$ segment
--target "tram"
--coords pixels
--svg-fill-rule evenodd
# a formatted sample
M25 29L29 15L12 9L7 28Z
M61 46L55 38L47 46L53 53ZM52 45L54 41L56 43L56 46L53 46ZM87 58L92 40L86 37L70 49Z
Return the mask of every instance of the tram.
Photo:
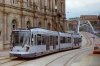
M30 29L21 29L13 30L11 34L10 52L10 56L13 57L17 57L28 58L32 58L48 54L61 51L66 50L74 49L76 48L80 48L81 46L82 36L81 38L80 34L69 33L65 33L54 31L44 29L40 28L32 28Z

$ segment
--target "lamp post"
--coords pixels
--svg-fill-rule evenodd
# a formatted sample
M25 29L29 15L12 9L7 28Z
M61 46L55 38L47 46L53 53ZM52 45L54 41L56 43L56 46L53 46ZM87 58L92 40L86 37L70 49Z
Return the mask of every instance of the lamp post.
M46 11L47 9L46 8L46 4L44 7L44 19L45 25L44 25L46 29L46 19L47 21L46 15L47 15Z
M20 0L20 12L21 10L20 14L21 13L20 17L21 19L21 23L20 27L23 28L23 22L22 24L23 20L23 0Z
M58 30L59 26L59 23L56 21L58 34L58 40L59 52L60 50L60 42L59 39L60 41L59 29ZM56 18L57 21L58 14L57 10L57 6L55 6ZM58 19L59 19L59 18L58 17Z
M44 19L45 25L44 23L45 28L46 28L47 16L46 18L47 12L47 0L44 0Z

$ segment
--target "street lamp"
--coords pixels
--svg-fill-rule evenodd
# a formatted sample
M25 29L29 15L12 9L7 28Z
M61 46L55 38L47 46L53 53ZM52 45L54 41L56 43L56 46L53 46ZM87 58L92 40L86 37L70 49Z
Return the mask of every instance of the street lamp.
M55 18L56 28L57 26L56 30L58 31L57 22L57 16L56 18L57 14L57 6L54 7L55 11L54 9L55 13Z
M58 35L58 40L60 40L59 31L58 27L59 29L59 24L56 20L57 27ZM55 6L55 10L56 14L55 15L57 16L56 19L57 20L58 15L57 10L57 6ZM60 41L58 41L59 49L60 52ZM57 23L58 23L58 24L57 25Z
M59 12L58 13L58 9L56 5L55 7L56 16L56 20L57 20L58 17L58 22L56 21L57 25L57 29L58 33L59 31L58 27L59 29L59 23L57 23L60 22L60 18L61 16Z

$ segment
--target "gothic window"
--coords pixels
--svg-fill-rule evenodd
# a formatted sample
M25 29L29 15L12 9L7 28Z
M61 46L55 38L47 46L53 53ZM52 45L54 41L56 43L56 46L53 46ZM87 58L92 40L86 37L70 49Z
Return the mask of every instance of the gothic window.
M30 21L27 21L27 28L31 27Z
M13 30L17 28L17 22L14 18L12 21L12 28Z

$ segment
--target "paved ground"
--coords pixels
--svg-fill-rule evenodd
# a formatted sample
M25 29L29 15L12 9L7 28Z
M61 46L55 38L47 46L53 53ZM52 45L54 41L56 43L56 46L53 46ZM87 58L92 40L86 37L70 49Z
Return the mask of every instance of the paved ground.
M77 62L74 62L70 65L73 66L100 66L100 55L94 54L90 54L87 56L83 56L85 57L81 58L81 60Z
M7 56L9 56L9 50L3 50L5 51L0 51L0 57Z
M74 61L69 64L72 66L100 66L100 54L93 54L93 52L89 54L84 56L84 55L82 56L80 55L81 56L77 58L76 57ZM96 37L95 39L91 38L89 39L93 40L92 43L95 44L100 44L100 38ZM92 33L91 36L93 36Z

